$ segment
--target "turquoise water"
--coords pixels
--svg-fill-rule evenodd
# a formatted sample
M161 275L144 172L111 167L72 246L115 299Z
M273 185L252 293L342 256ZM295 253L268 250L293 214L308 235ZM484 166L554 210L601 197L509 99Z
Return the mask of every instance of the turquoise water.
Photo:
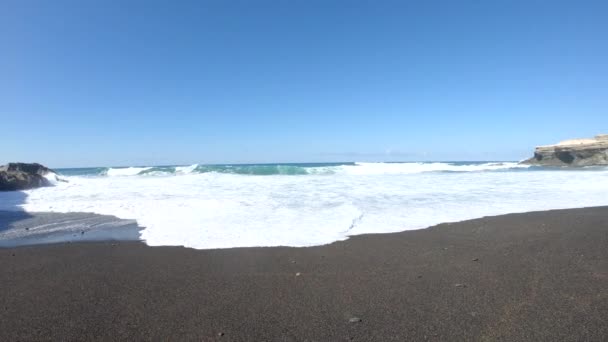
M512 162L449 162L355 163L253 164L117 167L61 169L62 180L53 186L23 192L27 196L18 209L28 212L95 213L135 221L142 227L141 238L149 245L178 245L200 249L262 246L309 246L329 243L360 234L383 233L424 228L443 222L451 222L492 215L530 211L604 205L608 205L608 168L539 168ZM0 194L0 209L11 210L9 194Z
M523 169L511 166L516 162L506 161L485 161L481 162L467 161L449 161L447 162L410 162L406 163L400 162L374 163L338 162L326 163L278 163L256 164L196 164L189 166L170 165L162 166L103 167L81 168L68 168L56 169L61 175L73 176L142 175L167 175L185 173L215 173L249 175L287 175L332 174L340 171L342 167L347 166L352 167L365 164L379 164L391 166L402 165L414 165L423 166L444 165L446 168L429 169L429 172L461 172L472 171L465 168L461 171L458 167L490 165L505 165L505 168L492 168L491 171L518 170L530 171L544 169L539 167L534 167ZM487 171L482 169L479 171Z
M276 164L272 163L264 164L196 164L193 170L187 173L205 173L210 172L234 174L255 175L303 175L308 174L308 170L312 168L328 167L332 167L344 165L355 165L352 162L348 163L280 163ZM56 169L60 174L68 176L100 176L107 175L109 170L134 169L141 169L136 175L172 174L177 173L179 169L186 166L174 165L159 166L109 167L75 168L68 168Z

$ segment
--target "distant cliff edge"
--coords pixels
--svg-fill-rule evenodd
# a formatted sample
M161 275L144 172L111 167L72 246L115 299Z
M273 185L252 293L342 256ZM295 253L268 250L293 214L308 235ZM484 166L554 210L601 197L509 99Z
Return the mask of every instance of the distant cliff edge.
M563 141L557 144L553 145L540 146L536 147L533 158L521 162L525 164L548 166L583 166L608 165L608 134L603 134L587 139L575 139Z

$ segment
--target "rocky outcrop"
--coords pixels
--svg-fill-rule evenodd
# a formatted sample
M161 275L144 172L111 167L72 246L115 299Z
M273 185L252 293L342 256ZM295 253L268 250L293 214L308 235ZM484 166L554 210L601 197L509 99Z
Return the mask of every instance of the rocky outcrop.
M21 190L39 187L52 185L47 176L51 174L55 175L55 172L42 165L35 163L10 163L0 167L0 191L10 191Z
M598 135L594 138L588 139L579 139L567 140L554 145L539 146L535 148L534 157L524 161L522 163L526 164L548 166L585 166L608 165L608 135Z

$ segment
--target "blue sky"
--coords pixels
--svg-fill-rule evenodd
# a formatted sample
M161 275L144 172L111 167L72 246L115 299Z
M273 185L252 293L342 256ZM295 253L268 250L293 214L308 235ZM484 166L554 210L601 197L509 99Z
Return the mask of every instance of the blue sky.
M608 131L608 1L326 1L50 1L6 0L0 2L0 119L2 150L0 161L38 161L54 167L80 166L263 162L426 160L518 160L530 155L534 146Z

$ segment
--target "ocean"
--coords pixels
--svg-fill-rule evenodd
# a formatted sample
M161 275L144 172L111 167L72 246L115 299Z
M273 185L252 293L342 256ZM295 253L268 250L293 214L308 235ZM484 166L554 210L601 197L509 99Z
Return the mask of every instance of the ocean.
M577 169L547 168L523 165L513 162L410 162L406 163L337 163L155 166L151 167L112 167L56 169L65 182L55 182L55 186L25 191L23 200L18 203L9 199L10 193L0 193L0 210L23 210L27 212L94 213L134 220L142 227L141 237L149 246L172 245L203 249L260 246L309 246L326 244L360 234L393 232L423 228L445 222L453 222L486 216L542 210L608 205L608 168L600 167Z

